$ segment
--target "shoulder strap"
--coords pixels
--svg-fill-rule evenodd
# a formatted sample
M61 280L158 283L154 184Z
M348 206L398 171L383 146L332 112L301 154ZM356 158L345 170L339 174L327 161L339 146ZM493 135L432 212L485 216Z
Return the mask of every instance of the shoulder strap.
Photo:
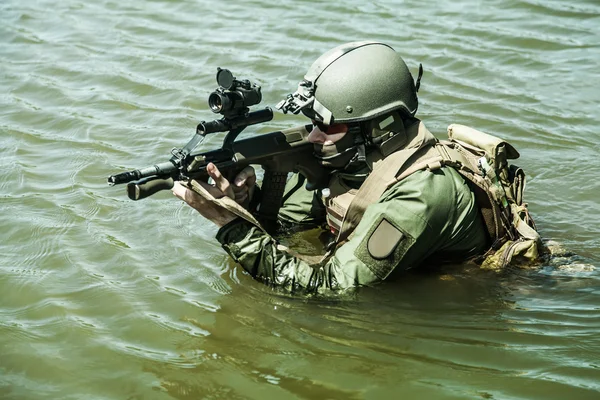
M438 141L427 129L421 121L406 129L410 139L407 148L393 153L378 163L361 186L346 212L337 240L338 243L345 241L355 229L368 206L378 200L386 189L401 179L421 169L436 169L441 167L441 158L434 146Z

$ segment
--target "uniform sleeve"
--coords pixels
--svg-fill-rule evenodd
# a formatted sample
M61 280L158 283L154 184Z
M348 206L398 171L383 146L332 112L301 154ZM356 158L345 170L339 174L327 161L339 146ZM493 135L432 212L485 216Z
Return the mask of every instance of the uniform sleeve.
M397 224L387 213L390 209L390 204L377 204L370 207L350 240L339 248L331 258L323 265L312 265L281 248L273 237L246 221L238 219L220 229L217 238L227 253L251 275L267 284L284 288L293 292L297 291L318 292L325 290L341 290L353 287L372 284L385 279L394 268L403 261L406 255L414 246L416 236L420 236L417 232L405 230L392 250L389 256L376 259L369 254L369 240L384 219ZM423 223L417 228L422 231L427 229L427 225ZM418 257L415 253L412 258Z
M310 191L305 188L306 181L304 177L296 173L290 177L286 185L283 198L284 202L279 212L278 218L281 222L289 224L295 224L303 226L315 226L325 222L325 208L316 191Z
M328 289L337 290L376 283L387 278L393 272L412 268L439 249L447 248L459 235L458 225L468 227L463 218L470 220L478 216L466 213L462 203L457 205L456 200L465 201L464 205L474 211L473 197L459 191L468 189L455 188L453 181L424 171L390 189L378 202L369 206L351 238L337 250L333 256L323 265L314 266L282 249L272 237L246 221L238 219L220 229L217 238L229 255L254 277L268 284L294 291L301 289L310 292L316 292Z
M225 251L251 275L266 284L283 288L292 292L300 291L315 292L331 289L335 290L348 287L338 284L336 276L343 273L340 268L333 266L322 267L318 265L314 266L284 250L278 244L275 239L252 224L242 219L236 219L220 229L217 235L217 239L222 245Z

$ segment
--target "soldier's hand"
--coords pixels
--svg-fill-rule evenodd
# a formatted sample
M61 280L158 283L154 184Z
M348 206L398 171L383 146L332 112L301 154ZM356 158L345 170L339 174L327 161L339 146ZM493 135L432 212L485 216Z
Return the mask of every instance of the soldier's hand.
M223 226L236 218L236 215L222 207L202 197L192 190L183 185L179 182L175 182L172 191L176 196L198 211L199 213L219 226ZM213 163L207 164L207 171L209 175L214 181L214 186L204 182L197 182L201 185L215 198L229 197L236 200L236 192L228 180L224 177ZM251 175L248 170L239 180L238 192L241 193L240 198L248 198L249 188L243 189L247 182L251 182L252 175L255 183L254 169Z
M254 167L248 166L237 174L234 180L233 185L234 198L237 203L247 208L252 198L254 192L256 181L256 177Z
M232 198L239 204L247 208L248 205L253 195L256 182L256 177L254 168L250 166L246 167L235 176L232 184L223 176L217 167L212 163L207 164L207 172L214 182L215 186L209 186L203 184L212 195L216 198L220 198L224 196Z

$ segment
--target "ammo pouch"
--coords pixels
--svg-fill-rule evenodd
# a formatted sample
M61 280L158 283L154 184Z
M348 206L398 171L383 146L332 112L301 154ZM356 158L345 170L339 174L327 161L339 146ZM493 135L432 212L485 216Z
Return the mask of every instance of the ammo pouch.
M436 146L442 155L443 164L452 166L468 180L474 193L492 242L491 248L482 257L482 267L489 269L500 269L515 261L527 263L535 262L539 257L542 250L541 239L527 208L527 204L523 202L523 192L525 185L525 174L521 168L508 164L508 160L517 159L520 155L513 146L501 139L466 126L452 123L448 128L449 141L442 141Z

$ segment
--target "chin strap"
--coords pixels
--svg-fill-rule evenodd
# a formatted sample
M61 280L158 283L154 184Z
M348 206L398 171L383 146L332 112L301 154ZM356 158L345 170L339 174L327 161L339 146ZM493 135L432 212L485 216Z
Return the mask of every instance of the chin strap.
M352 134L354 141L354 147L356 151L355 155L350 160L344 169L344 170L360 168L363 168L364 166L368 166L366 160L366 145L368 140L367 137L363 134L363 130L360 124L357 124L349 127L348 134Z

